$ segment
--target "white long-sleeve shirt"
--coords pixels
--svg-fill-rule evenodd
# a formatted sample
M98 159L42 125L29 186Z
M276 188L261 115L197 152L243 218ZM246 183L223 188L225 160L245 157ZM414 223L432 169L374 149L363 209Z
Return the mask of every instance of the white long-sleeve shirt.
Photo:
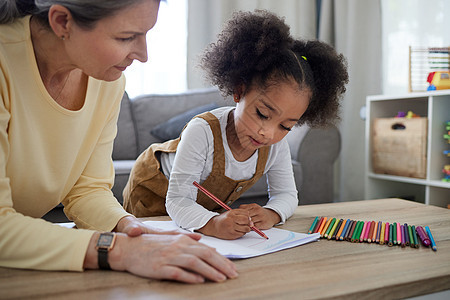
M166 200L166 208L169 215L180 227L193 231L202 227L213 217L219 214L211 211L196 203L197 189L191 182L195 181L202 183L212 171L214 149L213 134L207 122L200 118L194 118L188 125L183 132L176 154L163 153L161 157L161 164L165 175L169 177L169 185ZM264 207L272 209L279 214L283 222L292 215L298 204L297 192L292 167L290 151L287 141L284 139L270 147L269 155L264 172L268 185L269 201ZM250 179L255 173L258 155L257 151L247 160L243 162L237 161L234 157L229 147L226 136L226 128L228 115L235 107L221 107L210 112L219 119L225 154L225 175L234 180Z

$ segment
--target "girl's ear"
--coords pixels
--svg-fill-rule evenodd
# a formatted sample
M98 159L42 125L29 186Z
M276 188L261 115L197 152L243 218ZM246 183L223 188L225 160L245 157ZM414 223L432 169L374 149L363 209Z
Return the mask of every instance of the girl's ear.
M48 16L49 24L52 29L57 36L63 40L70 37L70 26L72 18L70 11L65 7L61 5L52 5L49 10Z
M234 102L239 103L239 102L243 95L244 91L244 86L239 86L241 87L236 88L234 94L233 93Z

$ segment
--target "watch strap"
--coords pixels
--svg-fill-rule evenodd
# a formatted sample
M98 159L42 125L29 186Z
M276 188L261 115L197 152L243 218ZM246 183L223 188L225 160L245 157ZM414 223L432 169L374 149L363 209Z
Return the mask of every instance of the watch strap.
M100 269L107 270L111 270L111 268L108 262L108 255L109 249L103 248L99 248L98 251L98 264Z

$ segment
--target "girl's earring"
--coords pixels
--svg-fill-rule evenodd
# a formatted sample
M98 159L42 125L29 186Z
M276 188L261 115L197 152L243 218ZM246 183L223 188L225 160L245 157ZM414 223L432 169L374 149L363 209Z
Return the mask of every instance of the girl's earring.
M63 40L65 40L65 36L63 34L61 37L61 40L65 41Z
M234 102L238 103L240 99L237 95L234 95Z

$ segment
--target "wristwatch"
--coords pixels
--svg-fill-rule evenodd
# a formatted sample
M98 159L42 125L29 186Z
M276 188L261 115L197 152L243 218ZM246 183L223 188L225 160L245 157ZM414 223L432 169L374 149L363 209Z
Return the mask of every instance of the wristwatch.
M101 233L99 237L97 242L96 249L98 252L98 264L100 269L109 270L111 269L110 266L108 262L108 252L113 249L116 237L115 233L109 232L104 232L106 233Z

